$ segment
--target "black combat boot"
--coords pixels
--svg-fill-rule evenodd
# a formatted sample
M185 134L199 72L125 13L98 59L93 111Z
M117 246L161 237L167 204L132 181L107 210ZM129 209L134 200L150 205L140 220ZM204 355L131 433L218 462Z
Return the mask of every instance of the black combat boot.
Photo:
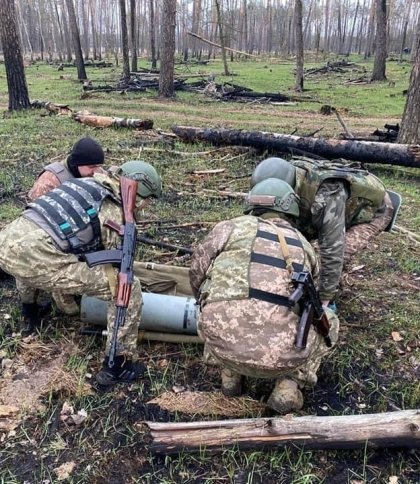
M19 326L19 330L22 336L28 336L33 333L40 323L40 319L39 308L36 303L22 303L21 313L22 315L22 320Z
M145 372L145 366L141 363L132 361L121 355L114 357L114 365L111 369L109 366L109 358L105 356L101 370L97 373L96 378L97 383L102 387L110 387L119 383L131 383L142 377Z

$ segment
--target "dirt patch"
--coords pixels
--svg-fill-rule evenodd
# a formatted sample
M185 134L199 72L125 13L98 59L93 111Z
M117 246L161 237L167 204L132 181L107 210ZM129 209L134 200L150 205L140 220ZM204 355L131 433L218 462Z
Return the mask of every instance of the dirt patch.
M258 401L246 397L228 398L220 393L214 392L191 392L187 391L178 393L172 392L166 392L147 403L151 404L155 404L166 410L173 412L182 412L188 414L195 414L230 417L260 417L264 412L266 406Z
M32 338L28 338L20 343L22 352L15 358L11 367L5 370L0 382L0 404L17 407L21 413L28 411L32 413L45 410L45 406L41 401L41 397L51 391L67 394L75 394L78 387L77 375L65 368L69 355L77 353L77 349L75 345L62 342L55 344L46 345Z

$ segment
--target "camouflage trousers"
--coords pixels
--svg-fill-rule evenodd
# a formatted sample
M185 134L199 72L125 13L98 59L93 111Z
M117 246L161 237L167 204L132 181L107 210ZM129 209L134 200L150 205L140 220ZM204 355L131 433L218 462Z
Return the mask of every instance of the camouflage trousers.
M225 319L222 311L218 312L224 305L243 307L243 302L238 301L210 303L200 315L198 326L198 333L205 343L204 350L204 361L210 364L215 364L229 370L233 373L258 378L274 378L280 380L287 378L294 380L302 388L311 388L317 383L317 372L322 361L331 351L338 340L339 326L339 320L335 313L329 309L325 309L330 325L331 348L327 347L323 338L311 328L308 335L307 348L299 352L294 347L294 339L296 335L296 329L295 324L292 332L279 330L277 334L273 334L272 340L266 333L268 346L275 344L275 348L266 347L264 352L257 344L259 329L257 320L244 321L244 316L251 313L249 306L242 313L241 321L236 321ZM284 356L281 362L279 357L276 367L266 365L267 357L270 353L282 353ZM276 314L265 315L270 321L266 326L267 332L273 331L273 327L269 325ZM275 312L281 312L281 308L272 305ZM249 300L257 306L261 301ZM254 327L254 333L250 332L249 327ZM239 337L235 343L235 334ZM257 311L263 316L263 311ZM230 349L224 352L224 347ZM241 329L237 326L241 323Z
M374 217L370 222L357 225L351 227L347 230L346 235L344 258L344 263L348 264L353 256L368 246L369 242L377 235L385 230L392 219L394 209L388 193L386 192L383 205L376 213Z
M5 271L16 278L19 287L38 289L49 293L58 292L62 294L79 295L85 294L108 301L108 335L112 334L116 309L105 268L101 266L90 268L75 255L64 253L57 249L48 234L32 222L20 217L0 232L0 267ZM124 355L132 359L137 358L137 337L142 305L142 296L139 278L134 277L130 301L124 326L120 330L118 334L117 355ZM109 350L110 336L108 336L106 347L106 354Z

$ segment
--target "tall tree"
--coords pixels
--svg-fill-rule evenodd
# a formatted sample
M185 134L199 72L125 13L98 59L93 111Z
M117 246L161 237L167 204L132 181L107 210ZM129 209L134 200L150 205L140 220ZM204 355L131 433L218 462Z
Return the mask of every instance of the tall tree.
M226 54L225 43L224 28L222 15L220 5L220 0L215 0L215 4L217 16L217 21L219 29L220 44L221 48L222 57L224 68L224 73L225 77L230 75L227 62L227 58Z
M136 19L136 0L130 0L130 27L131 49L131 67L132 71L137 71L138 67L137 60L138 55L137 50L137 42Z
M159 93L159 97L174 97L174 65L175 43L176 8L176 0L162 0L161 27L160 60Z
M302 0L295 0L294 16L295 30L296 61L295 90L299 92L303 91L304 85L304 56L303 33L303 20L302 22L303 11Z
M149 0L149 13L150 17L149 22L150 48L151 66L152 70L156 70L157 66L156 44L155 23L155 17L154 0Z
M128 82L130 75L129 49L128 44L128 37L127 22L126 7L125 0L119 0L120 8L121 37L123 57L123 68L122 79L124 82Z
M415 42L413 53L413 65L411 73L409 87L404 111L401 126L399 133L398 140L401 143L420 144L420 14L418 15Z
M15 110L29 108L30 103L24 68L23 59L17 25L14 0L0 0L0 38L3 49L9 97L9 110Z
M85 67L81 45L79 30L77 23L73 1L74 0L66 0L66 4L68 13L72 39L73 43L73 47L75 51L75 55L77 71L79 80L83 80L87 79Z
M376 47L372 78L373 81L382 81L387 79L385 74L386 68L387 44L387 28L386 5L386 0L376 0Z

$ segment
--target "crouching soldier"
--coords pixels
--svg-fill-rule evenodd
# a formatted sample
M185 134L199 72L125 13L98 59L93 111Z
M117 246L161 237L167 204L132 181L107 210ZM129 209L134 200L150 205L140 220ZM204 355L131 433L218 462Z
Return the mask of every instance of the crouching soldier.
M339 162L318 161L305 158L288 161L280 158L273 157L263 160L254 170L251 180L251 187L267 178L275 178L285 181L291 185L298 196L300 215L296 225L309 240L317 239L319 243L321 268L319 289L322 302L327 303L335 300L344 263L348 263L352 257L366 247L373 238L388 227L392 219L394 211L392 202L382 182L372 174L364 170L353 168Z
M326 338L310 323L306 328L309 332L298 342L298 334L304 304L305 294L294 304L288 299L298 287L291 281L295 274L318 275L317 261L313 248L294 226L299 211L294 191L286 182L276 179L267 179L255 185L248 195L245 216L218 223L194 253L190 270L190 282L200 306L198 333L205 343L205 353L214 358L222 367L222 392L228 396L241 394L241 380L243 375L260 378L276 378L275 386L268 400L268 405L278 412L283 413L301 408L303 404L302 387L312 387L317 381L316 373L323 356L327 354L330 346L336 342L338 334L338 319L331 311L319 305L321 312L328 317Z
M6 227L0 234L0 267L15 277L17 281L25 286L44 290L51 293L56 291L63 294L90 295L109 301L108 316L108 336L106 354L110 352L110 338L114 324L116 308L113 296L117 270L109 265L99 265L91 268L83 260L84 255L103 249L113 249L121 244L121 236L107 224L107 220L120 224L124 223L119 178L123 176L137 181L136 210L144 208L152 197L161 197L161 180L155 169L144 161L131 161L122 165L119 172L111 176L97 172L90 178L69 180L31 203L20 217ZM140 366L135 364L137 339L142 303L140 281L134 276L124 325L118 333L116 355L112 369L108 364L108 356L103 363L103 367L97 376L98 384L109 386L115 383L133 381L140 373ZM25 331L30 332L39 322L39 307L34 303L25 307Z
M94 173L105 173L102 167L105 160L104 152L101 146L93 139L89 137L85 137L78 140L65 160L56 161L45 166L28 194L28 198L32 202L38 198L66 181L76 178L92 177ZM79 306L72 295L62 294L55 291L52 296L59 310L64 313L70 315L75 315L79 313ZM43 300L43 295L36 289L22 285L17 281L19 292L22 302L29 304L37 303L46 308L48 307Z

